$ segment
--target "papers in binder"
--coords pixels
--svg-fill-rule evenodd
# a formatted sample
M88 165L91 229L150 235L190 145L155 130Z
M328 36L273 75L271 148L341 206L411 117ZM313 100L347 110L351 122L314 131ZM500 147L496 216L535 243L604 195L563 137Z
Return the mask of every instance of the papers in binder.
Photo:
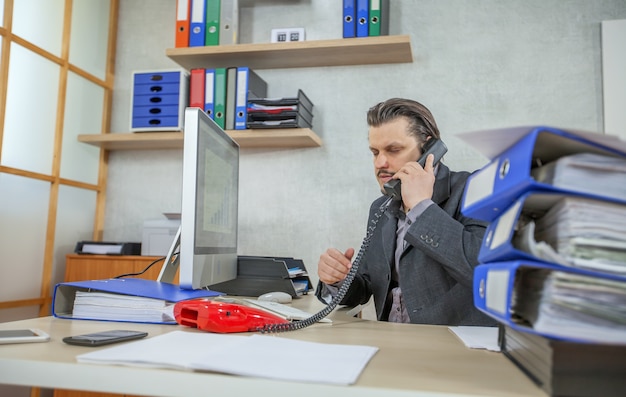
M564 259L575 266L626 275L626 206L595 200L572 197L565 197L554 206L542 217L537 220L535 238L546 242Z
M521 195L530 191L548 191L598 197L602 199L625 202L626 198L625 190L615 189L617 193L604 194L603 189L606 183L597 183L587 178L583 179L592 187L584 186L582 190L577 190L571 180L582 175L597 174L599 169L594 166L594 172L589 171L591 167L580 168L578 164L572 165L566 160L559 163L560 159L584 153L606 156L610 162L610 158L626 159L626 142L606 135L562 130L551 127L540 126L531 128L519 128L485 131L480 133L460 134L460 137L475 146L478 142L486 143L482 151L489 156L493 155L497 149L501 150L486 166L474 173L468 178L460 210L465 216L488 221L492 221L499 216ZM555 166L550 163L561 164L559 172L567 176L563 179L570 183L568 187L559 186L559 181L550 177L549 169ZM606 170L607 176L598 176L602 181L623 179L624 172L612 172L609 166ZM546 167L543 176L538 168ZM492 139L489 143L484 142L486 138ZM618 181L620 185L624 185L623 181Z
M133 278L112 278L114 279L92 280L60 283L55 286L53 295L52 312L54 316L60 318L90 320L101 320L176 324L170 304L184 300L199 298L216 297L223 293L205 289L199 290L184 290L177 285L145 279Z
M599 194L607 198L617 199L626 202L626 157L615 157L591 153L579 153L560 158L540 167L534 168L531 172L532 177L538 182L548 184L558 188L595 195Z
M477 266L474 272L474 300L476 307L500 322L522 331L536 333L547 337L584 342L626 344L626 278L603 273L563 267L558 265L534 261L517 260L505 262L494 262Z
M595 341L617 343L626 343L626 282L557 271L539 273L536 282L544 284L542 292L539 297L539 301L537 317L533 324L533 328L539 333L562 335L574 335L578 338ZM534 289L535 285L530 284L529 288ZM527 312L527 308L521 312Z
M73 312L73 316L77 318L83 318L114 321L126 321L156 323L169 322L175 321L173 314L173 304L163 300L143 297L96 292L77 291L74 301Z
M626 275L626 205L574 196L543 193L531 193L522 197L506 212L489 226L479 256L481 262L512 259L519 257L556 263L561 265L621 275Z

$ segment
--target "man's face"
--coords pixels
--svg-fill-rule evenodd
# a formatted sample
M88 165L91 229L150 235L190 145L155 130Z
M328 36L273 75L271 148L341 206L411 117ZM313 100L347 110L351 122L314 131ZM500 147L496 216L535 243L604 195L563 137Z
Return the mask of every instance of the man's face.
M419 158L421 151L414 136L408 132L408 123L405 117L399 117L378 127L370 127L369 132L369 146L373 156L374 169L377 180L382 192L383 186L400 168L408 162L415 161Z

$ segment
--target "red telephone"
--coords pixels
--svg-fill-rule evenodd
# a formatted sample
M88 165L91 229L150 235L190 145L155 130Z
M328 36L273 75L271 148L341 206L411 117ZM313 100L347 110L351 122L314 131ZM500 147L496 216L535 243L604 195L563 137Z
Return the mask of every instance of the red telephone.
M286 319L263 310L239 304L203 299L197 299L183 301L176 303L174 307L174 316L178 324L193 327L210 332L219 333L252 332L260 330L264 325L271 324L279 324L290 323Z

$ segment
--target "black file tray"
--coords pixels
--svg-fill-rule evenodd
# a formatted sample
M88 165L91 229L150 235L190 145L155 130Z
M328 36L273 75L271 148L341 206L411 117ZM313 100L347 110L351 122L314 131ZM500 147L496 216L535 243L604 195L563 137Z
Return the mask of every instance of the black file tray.
M303 261L298 259L283 257L243 256L238 256L238 270L236 279L216 284L210 286L211 290L222 292L231 295L256 297L269 292L284 292L290 294L293 298L308 293L312 286L304 265ZM300 268L304 273L292 276L289 272L289 268ZM297 290L295 283L305 282L308 285L302 290Z

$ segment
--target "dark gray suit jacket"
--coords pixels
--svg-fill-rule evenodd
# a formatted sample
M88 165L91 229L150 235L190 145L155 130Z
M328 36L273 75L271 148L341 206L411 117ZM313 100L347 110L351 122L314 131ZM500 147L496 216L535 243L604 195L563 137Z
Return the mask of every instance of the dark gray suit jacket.
M429 206L409 228L405 238L408 244L400 260L399 273L399 282L411 323L454 325L496 325L495 321L476 309L473 304L473 271L478 262L476 258L488 223L463 216L459 211L468 172L452 172L440 162L432 199L436 205ZM366 303L373 294L378 320L387 320L390 303L388 301L396 241L397 218L388 210L380 218L369 245L361 261L357 275L341 304L351 306ZM383 196L372 203L368 222L370 226L372 218L387 197ZM319 297L322 290L319 285L317 293Z

